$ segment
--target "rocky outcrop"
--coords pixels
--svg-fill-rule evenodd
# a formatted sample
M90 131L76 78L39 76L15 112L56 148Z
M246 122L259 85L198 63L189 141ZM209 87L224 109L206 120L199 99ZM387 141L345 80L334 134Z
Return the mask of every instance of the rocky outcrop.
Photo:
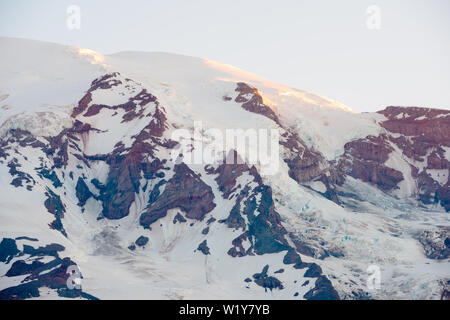
M450 142L448 138L450 135L450 110L445 110L414 107L396 107L390 106L383 110L378 112L388 118L380 123L384 128L393 133L398 133L408 137L414 137L412 140L420 145L428 143L432 145L450 146Z
M135 242L136 245L140 247L142 247L146 245L149 241L149 238L145 236L140 236Z
M264 104L263 98L257 89L245 83L239 82L235 91L239 92L234 102L242 103L242 108L250 112L262 115L274 121L280 128L283 133L280 143L284 148L284 154L283 158L290 168L289 175L299 183L303 183L319 176L323 171L325 162L321 154L308 148L298 135L291 130L284 127L276 114L268 105Z
M269 265L266 265L260 273L257 273L253 275L254 281L256 284L264 288L267 293L268 288L271 292L273 289L277 289L281 290L284 289L284 288L280 280L273 276L268 276L267 272L268 274Z
M16 242L14 239L7 238L3 238L1 242L0 243L0 262L3 262L7 264L11 261L11 259L15 256L20 252L17 247Z
M243 82L238 82L235 91L239 93L235 99L235 102L242 103L242 108L250 112L262 115L278 123L279 123L278 117L272 109L268 106L264 104L263 99L257 89Z
M233 241L233 247L227 252L233 256L241 256L253 253L260 254L279 252L287 249L288 245L285 237L286 231L281 224L281 218L275 210L272 195L272 189L268 186L263 184L261 177L254 166L249 167L245 164L240 165L236 164L229 164L223 163L215 169L208 172L211 174L218 174L215 179L224 198L227 199L235 198L235 204L227 218L218 222L227 224L229 228L239 229L244 233ZM249 182L245 185L237 184L237 178L243 175L249 176ZM249 247L245 250L242 245L243 240L249 242ZM236 151L230 151L234 156L238 156ZM246 216L247 223L242 216ZM257 197L261 198L258 203Z
M164 161L154 157L155 147L167 147L167 141L162 138L167 125L165 113L156 98L131 80L120 78L118 73L114 73L95 80L86 94L72 114L73 117L92 117L97 115L102 108L114 110L120 109L124 111L122 122L126 122L136 119L148 119L148 123L137 135L130 137L132 142L130 147L126 147L122 142L118 142L111 153L90 156L82 155L86 162L93 161L104 161L108 164L110 169L105 184L101 186L99 199L102 203L102 216L111 219L120 219L128 215L130 207L135 199L135 195L139 193L140 179L142 175L147 179L163 178ZM103 90L122 84L130 93L139 90L138 95L132 95L126 103L115 105L96 104L90 97L91 92L99 89Z
M15 250L8 250L10 258L20 257L23 259L16 259L6 273L5 277L25 276L20 284L0 290L0 300L19 300L36 297L40 297L40 290L46 288L55 290L59 297L74 298L80 297L86 299L98 299L79 288L69 288L67 284L70 275L67 269L71 266L76 266L76 263L72 261L69 257L60 258L59 254L66 249L58 244L50 244L43 247L35 248L25 244L23 251ZM6 243L9 248L17 247L14 239L3 238L0 247L0 256ZM42 262L43 257L48 262Z
M385 115L386 119L379 124L392 134L391 141L396 144L403 154L417 163L411 165L414 178L417 179L418 189L418 198L425 204L440 202L443 207L450 212L450 194L448 190L450 163L448 157L448 153L445 149L450 147L450 111L446 110L412 107L388 107L378 113ZM430 174L434 170L439 170L442 175L446 176L446 182Z
M315 285L315 287L309 291L304 295L304 298L308 300L340 300L339 296L337 292L333 287L330 281L326 277L322 275L317 278Z
M59 231L66 237L68 236L63 226L62 219L66 210L64 205L61 200L60 196L56 194L48 188L46 194L47 198L44 203L45 206L50 213L54 215L55 219L50 225L51 228Z
M205 255L209 255L210 253L210 249L207 244L207 240L205 240L201 243L200 243L197 249L198 250L204 254Z
M182 163L174 166L174 175L166 184L163 193L153 202L149 204L147 209L141 214L140 221L141 225L147 228L153 223L166 215L169 209L180 208L185 214L186 218L199 220L202 221L206 214L213 210L216 205L214 202L214 195L210 186L203 182L199 175L193 172L186 164Z
M76 190L76 197L77 197L79 201L78 205L80 206L84 206L89 198L93 197L93 195L91 191L89 189L84 180L80 177L79 176L77 183L75 190Z
M307 147L297 134L287 131L282 135L283 139L280 143L284 148L284 160L289 168L289 176L301 184L309 181L321 175L327 166L323 157L320 153L313 151Z
M431 259L435 259L439 260L446 259L450 256L450 228L444 229L432 230L425 230L419 234L418 239L422 245L424 249L426 256Z
M375 185L383 191L389 191L397 188L397 184L404 179L402 172L385 165L385 162L389 159L389 155L393 150L384 134L378 137L370 136L364 139L354 140L344 145L345 152L338 165L338 171L342 173Z

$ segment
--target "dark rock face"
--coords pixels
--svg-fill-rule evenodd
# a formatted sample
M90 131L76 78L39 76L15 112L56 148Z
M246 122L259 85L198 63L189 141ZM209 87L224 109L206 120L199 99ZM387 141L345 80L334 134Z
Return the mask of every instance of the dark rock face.
M71 298L81 297L87 299L97 299L81 290L83 289L68 289L67 282L70 275L68 272L68 267L76 264L69 258L60 258L58 252L65 251L64 247L58 244L50 244L43 247L35 248L24 244L24 249L21 253L17 248L15 240L4 238L0 244L0 258L7 254L11 258L22 255L24 259L14 261L14 262L4 276L9 277L13 277L21 275L28 275L19 285L0 290L0 300L20 300L40 296L39 292L39 288L47 288L56 290L59 296ZM53 259L46 263L39 261L43 257L53 257Z
M26 186L28 190L30 190L31 191L33 187L36 183L32 176L27 173L24 172L19 169L21 166L16 158L13 158L8 164L9 170L9 174L14 177L15 175L15 178L11 181L11 185L18 187Z
M31 246L27 245L24 245L23 249L23 253L28 254L33 257L36 256L47 256L58 257L58 252L61 252L65 250L65 247L59 244L52 243L42 247L35 248Z
M174 166L174 176L168 181L162 194L157 198L155 202L151 203L144 213L140 216L140 224L147 228L153 223L166 215L168 210L179 207L186 213L186 217L190 219L203 220L206 214L215 209L214 196L211 187L204 183L199 176L194 172L185 164L183 163Z
M229 228L241 229L245 235L237 237L233 242L233 247L228 253L233 256L241 256L253 253L260 254L280 252L288 249L288 244L284 236L287 232L281 224L281 218L274 208L271 188L263 184L262 180L255 167L250 168L245 164L241 165L237 164L227 164L225 163L210 172L217 174L216 181L225 199L230 198L233 192L236 196L235 205L227 218L218 222L227 224ZM246 186L236 185L236 179L244 173L252 177L253 181L257 186L251 190L247 184ZM242 241L248 239L251 244L247 251L242 248ZM243 215L247 216L248 224L246 224L242 216ZM258 204L256 200L257 195L261 197Z
M439 200L441 204L446 210L448 213L450 210L450 181L443 186L437 189L436 194L435 194L437 199Z
M103 208L102 215L109 219L120 219L128 215L130 206L135 201L135 194L139 192L141 173L147 179L153 179L162 174L157 171L164 169L164 162L154 157L154 151L157 146L166 146L167 141L163 141L162 136L167 126L165 112L155 97L141 88L138 94L130 98L126 103L111 106L94 103L91 93L96 90L103 90L123 84L118 73L111 73L93 81L87 94L80 101L78 107L73 110L72 117L76 118L80 115L87 117L96 116L102 109L123 110L124 112L122 123L137 119L148 118L148 124L136 135L132 137L133 141L130 147L126 148L122 142L117 143L114 149L110 154L87 156L82 154L78 158L84 161L88 167L90 161L105 161L110 167L105 184L101 186L99 199L102 203ZM76 130L72 138L80 140L80 130ZM131 80L127 79L128 85L139 86ZM151 104L155 111L148 111L153 109L147 109Z
M181 223L185 223L187 220L179 213L177 213L173 220L173 224L176 224L177 222Z
M264 104L263 99L257 89L245 83L239 82L235 90L239 93L235 100L238 103L242 103L242 108L250 112L262 115L272 120L280 126L286 132L282 134L283 139L279 142L285 149L284 159L290 168L289 175L299 183L303 183L319 176L323 170L322 166L324 160L321 154L310 149L304 143L297 134L288 129L283 127L278 117L270 107Z
M322 274L322 269L317 264L313 263L312 263L309 268L305 273L304 275L305 277L309 277L313 278L318 277Z
M288 131L281 136L285 139L279 142L285 149L284 160L289 168L289 174L291 178L301 184L309 181L320 176L324 171L323 167L326 167L324 157L319 153L309 149L297 134Z
M129 209L135 198L135 194L139 192L139 182L142 172L147 179L153 179L158 171L164 168L163 162L158 159L148 162L148 155L152 156L156 145L160 143L159 139L164 129L165 116L161 113L158 121L152 121L137 137L131 148L126 150L123 145L117 145L113 153L106 157L106 162L111 166L105 186L101 193L100 198L103 203L103 215L110 219L119 219L128 215ZM154 140L155 145L149 144L148 139ZM125 156L121 155L125 152L127 152Z
M439 260L446 259L450 256L450 229L443 229L439 230L426 230L421 233L418 238L424 249L426 256L431 259L435 259Z
M419 193L418 197L424 204L428 204L438 202L448 211L450 211L450 202L449 179L447 178L447 182L441 185L431 178L427 170L430 169L447 170L447 177L450 164L446 157L444 147L450 147L450 111L445 110L411 107L389 107L379 112L388 119L380 123L382 127L393 133L404 135L392 140L402 151L404 155L414 160L425 164L424 168L419 172L420 168L413 167L413 174L418 182Z
M256 88L252 87L245 83L239 82L235 91L238 92L238 96L235 98L235 102L242 103L242 108L250 112L260 114L278 123L280 122L277 116L271 108L263 103L263 99Z
M391 132L413 137L420 143L427 143L449 146L450 142L448 138L450 135L450 111L446 110L433 109L413 107L394 107L392 106L378 112L388 119L380 124Z
M442 287L441 298L439 299L444 300L450 300L450 280L445 280L441 282Z
M326 277L322 275L323 276L319 276L317 280L316 279L315 287L309 291L304 295L304 298L308 300L338 300L340 299L338 294L334 288L332 286L331 282Z
M92 81L91 85L88 91L84 97L80 100L77 107L75 107L72 113L72 117L74 118L85 111L92 100L91 92L96 90L101 89L105 90L118 85L122 83L120 80L114 79L116 77L120 74L116 72L115 73L107 74L103 76Z
M25 236L18 236L20 237L16 237L15 240L26 240L35 242L39 241L38 239Z
M407 162L411 170L411 174L417 185L417 197L424 205L439 203L448 211L450 211L450 196L448 174L450 164L446 157L446 150L450 145L450 111L444 110L410 107L389 107L379 112L387 118L379 123L387 132L376 137L372 136L348 142L345 146L345 152L336 165L336 170L343 178L347 175L375 185L386 193L399 188L399 183L405 179L402 172L385 164L394 151L394 147L398 149L402 156L408 158ZM443 183L436 180L431 174L429 170L440 170L447 171L447 181ZM342 179L336 184L343 184Z
M301 265L302 263L302 261L300 255L293 249L289 249L285 256L284 255L283 262L285 264L290 264Z
M201 243L200 243L197 249L198 250L204 254L205 255L209 255L210 253L210 249L207 244L207 240L205 240Z
M91 127L90 124L85 123L75 120L72 127L62 130L57 136L45 138L50 142L46 145L42 149L53 162L54 163L53 168L61 168L66 167L68 162L70 151L73 151L72 154L88 166L87 160L80 154L80 150L78 143L91 132L98 132L99 130Z
M382 135L378 137L369 137L352 141L345 145L345 153L339 162L339 171L361 180L375 185L382 190L387 191L397 188L397 184L404 179L403 174L399 171L383 165L388 159L390 154L393 150L387 141L387 137Z
M140 236L135 242L135 243L137 246L142 247L144 246L148 243L149 239L149 238L144 236Z
M79 176L76 187L76 195L79 201L78 205L80 206L84 206L89 198L93 197L93 195L84 181L85 180L80 177Z
M268 270L270 265L266 265L261 272L262 273L257 273L253 275L254 280L256 284L264 288L267 293L268 288L271 292L273 289L277 289L281 290L284 288L280 280L275 277L267 275Z
M3 262L7 264L11 261L11 259L19 253L19 251L17 247L15 239L3 238L1 243L0 244L0 262Z
M62 186L62 184L57 175L55 172L56 171L51 171L45 168L39 168L38 171L40 176L45 178L51 181L54 187L57 188Z
M67 237L66 231L64 229L62 222L62 218L64 217L65 209L64 205L61 200L60 196L59 196L49 189L47 187L47 191L46 193L47 199L44 204L48 211L49 212L55 216L55 220L50 224L50 227L59 231L65 236Z

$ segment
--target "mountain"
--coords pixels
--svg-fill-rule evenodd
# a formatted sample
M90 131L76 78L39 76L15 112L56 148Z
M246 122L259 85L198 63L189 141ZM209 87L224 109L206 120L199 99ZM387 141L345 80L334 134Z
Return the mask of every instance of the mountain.
M166 53L123 52L106 56L91 50L30 40L0 38L0 240L0 299L52 298L111 299L434 299L449 298L450 274L450 195L449 172L450 150L450 111L415 107L388 107L376 113L358 113L333 100L305 91L278 84L215 61ZM253 161L264 143L250 137L255 133L277 132L269 161ZM230 129L248 141L242 145L220 141ZM380 275L380 288L367 286L375 273ZM68 288L68 281L79 279L82 287Z

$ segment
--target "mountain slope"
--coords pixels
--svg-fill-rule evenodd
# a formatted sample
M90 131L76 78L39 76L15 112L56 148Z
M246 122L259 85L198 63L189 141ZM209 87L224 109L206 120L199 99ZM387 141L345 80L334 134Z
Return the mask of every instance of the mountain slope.
M338 103L314 94L270 82L229 66L203 59L160 53L139 53L127 52L106 56L88 50L26 40L0 38L1 99L0 138L1 220L0 299L40 297L118 298L323 299L354 298L440 298L449 278L449 179L449 110L391 107L374 114L359 114ZM259 147L250 141L249 155L212 139L208 129L276 130L280 133L279 150L272 162L278 164L276 171L267 175L264 164L250 161ZM199 148L210 148L219 160L231 157L244 160L239 164L174 161L182 142L173 139L180 128L192 134L185 160ZM67 267L77 264L82 273L82 290L67 290ZM366 269L375 264L382 270L381 290L368 290ZM195 125L200 121L202 128L198 133ZM57 275L48 277L47 270Z

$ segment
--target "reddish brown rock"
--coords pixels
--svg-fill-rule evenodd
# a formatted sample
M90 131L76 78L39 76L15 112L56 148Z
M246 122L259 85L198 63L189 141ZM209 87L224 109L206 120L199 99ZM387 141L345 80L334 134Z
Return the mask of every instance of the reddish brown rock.
M398 188L397 184L404 179L403 174L399 171L384 165L393 149L389 144L386 135L381 135L377 137L370 136L364 139L358 139L345 144L345 152L338 165L338 171L343 174L347 174L357 179L374 184L382 190L387 191Z
M214 196L211 187L204 183L201 179L199 175L193 172L186 164L182 163L174 166L174 175L167 183L162 194L157 198L155 202L149 204L145 212L140 216L140 224L147 228L153 223L166 215L169 209L179 208L186 213L186 217L190 219L203 220L206 214L215 209Z
M242 103L242 108L250 112L260 114L278 123L279 123L279 119L273 110L268 106L263 103L263 99L256 88L252 87L245 83L239 82L235 91L239 93L237 97L235 98L235 102Z
M448 138L450 135L450 110L445 110L424 108L412 107L389 107L379 112L388 119L380 124L389 131L395 133L399 133L408 136L423 136L426 141L435 144L450 146L450 139Z

